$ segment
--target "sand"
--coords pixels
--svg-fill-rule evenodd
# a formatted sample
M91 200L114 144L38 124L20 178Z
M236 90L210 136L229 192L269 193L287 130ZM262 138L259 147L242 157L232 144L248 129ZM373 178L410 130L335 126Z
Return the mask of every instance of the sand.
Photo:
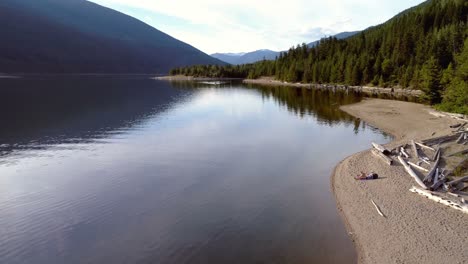
M267 86L281 86L301 88L314 88L318 86L326 87L330 88L331 87L343 88L349 86L339 85L329 85L325 84L321 85L317 84L299 83L284 82L277 80L272 77L261 77L257 79L244 79L243 83L249 84L253 84ZM404 89L396 87L392 88L377 87L363 86L350 86L348 87L366 94L385 94L399 96L412 96L417 97L422 95L422 92L420 90Z
M410 188L416 184L397 161L391 168L375 157L367 150L348 157L337 166L332 177L332 186L340 213L345 221L347 229L357 249L359 263L468 263L468 215L429 200L419 195L409 192ZM429 113L432 108L413 103L375 99L368 99L356 104L341 107L343 110L392 135L396 138L386 147L391 148L414 139L422 139L444 135L450 133L449 125L461 122L449 117L437 117ZM373 171L379 173L380 179L369 181L357 181L352 178L361 171L369 172ZM372 198L386 217L379 216L371 200Z

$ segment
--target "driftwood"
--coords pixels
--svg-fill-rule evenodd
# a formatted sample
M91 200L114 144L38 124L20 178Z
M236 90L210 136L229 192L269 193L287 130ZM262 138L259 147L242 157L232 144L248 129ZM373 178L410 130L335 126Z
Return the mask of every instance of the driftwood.
M455 187L458 183L468 181L468 176L463 176L465 177L462 177L458 179L451 181L447 183L449 187Z
M441 151L440 147L438 147L433 157L432 158L432 159L434 162L441 153Z
M427 161L430 159L426 158L429 159L427 160L423 158L419 158L420 161L425 163L429 165L431 165L429 161Z
M422 141L423 144L428 145L440 144L443 142L454 140L458 138L458 135L456 134L452 135L449 135L433 138L425 140Z
M468 149L467 149L453 153L447 156L449 157L457 155L462 155L466 153L468 153Z
M437 181L439 177L439 168L436 168L436 173L435 171L434 177L432 182L434 183L437 182Z
M423 148L430 149L428 150L436 151L434 148L427 146L422 143L418 142L415 142L415 144Z
M404 157L405 156L406 158L410 158L410 156L408 155L403 147L402 148L401 146L400 151Z
M385 155L381 152L377 151L376 149L372 149L371 152L375 155L380 158L388 165L392 165L393 161L392 159Z
M415 142L413 141L415 140L411 140L411 145L416 158L417 159L419 159L419 157Z
M443 174L442 178L441 178L432 185L429 189L432 191L436 191L446 180L446 176L444 175Z
M463 133L461 133L459 137L456 141L457 144L461 142L463 139L465 134Z
M465 126L466 125L468 124L467 122L463 123L462 125L458 127L457 131L461 131Z
M399 156L398 159L410 176L414 178L414 179L422 188L427 189L427 187L416 174L406 162L403 158Z
M372 146L380 152L386 155L390 154L390 151L381 145L380 145L376 143L372 142Z
M382 213L380 209L375 202L371 199L371 201L374 206L379 214L380 215L385 218L387 217Z
M408 164L412 166L413 167L425 172L429 172L429 170L418 165L408 161Z
M429 182L431 181L434 174L438 166L440 159L440 150L439 148L437 152L438 154L436 160L433 166L426 177L424 178L423 182Z
M430 191L424 190L421 189L416 187L411 187L410 191L426 197L429 198L429 199L448 206L454 209L459 210L463 212L468 214L468 206L465 204L454 202L448 199L441 197L434 193Z

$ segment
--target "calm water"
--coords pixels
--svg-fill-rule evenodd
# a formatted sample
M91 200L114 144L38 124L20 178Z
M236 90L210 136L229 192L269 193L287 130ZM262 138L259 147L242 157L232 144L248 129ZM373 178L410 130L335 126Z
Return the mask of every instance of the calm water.
M353 246L338 215L330 188L330 175L337 162L349 154L369 147L370 141L385 142L389 140L387 136L338 110L339 105L361 100L355 95L312 92L300 89L268 88L260 89L233 84L220 87L185 84L171 84L138 77L104 78L37 78L0 80L0 263L175 263L354 263L356 258Z

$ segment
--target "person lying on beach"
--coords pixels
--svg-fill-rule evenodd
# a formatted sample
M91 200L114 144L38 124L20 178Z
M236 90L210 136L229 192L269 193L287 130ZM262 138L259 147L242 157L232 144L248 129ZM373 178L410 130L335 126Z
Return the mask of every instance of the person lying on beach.
M365 173L361 171L361 174L356 176L355 179L358 180L367 180L378 179L378 174L373 172L370 173L366 175Z

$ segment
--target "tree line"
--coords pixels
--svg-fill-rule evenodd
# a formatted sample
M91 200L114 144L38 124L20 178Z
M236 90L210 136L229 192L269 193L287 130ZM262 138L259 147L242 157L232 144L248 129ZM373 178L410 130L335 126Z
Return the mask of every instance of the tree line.
M273 76L280 81L311 83L332 83L350 85L371 85L383 87L400 87L423 90L425 94L423 99L443 110L468 114L468 0L430 0L403 12L381 25L369 28L354 36L341 40L332 37L322 39L318 45L310 48L303 44L290 48L287 52L283 52L273 61L262 61L252 64L232 66L221 66L201 65L173 69L170 73L174 75L179 74L194 76L219 77L254 78L262 76Z

